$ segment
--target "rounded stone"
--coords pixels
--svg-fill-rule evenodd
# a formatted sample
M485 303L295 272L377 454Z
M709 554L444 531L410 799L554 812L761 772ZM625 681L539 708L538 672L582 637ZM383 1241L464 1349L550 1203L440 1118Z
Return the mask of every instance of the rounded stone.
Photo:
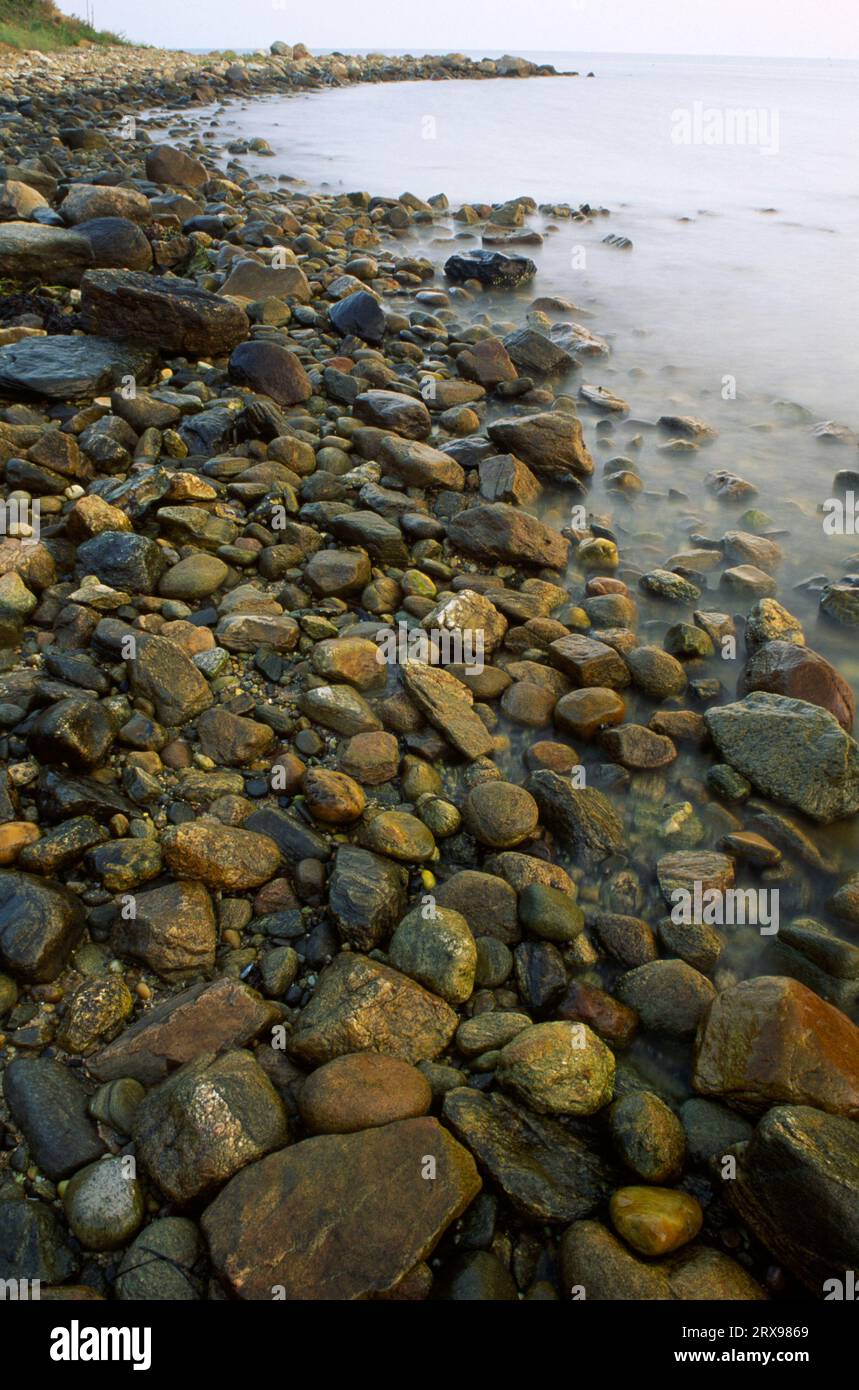
M496 1073L499 1084L515 1093L529 1107L541 1113L558 1114L593 1114L612 1099L616 1061L609 1048L584 1023L548 1022L536 1024L520 1033L501 1050Z
M164 597L191 600L208 597L222 586L229 573L228 566L217 556L201 553L188 556L180 561L164 574L159 584L159 594Z
M463 806L463 816L467 829L480 843L493 848L504 849L514 847L534 834L539 821L539 811L536 801L526 789L507 782L489 781L472 788Z
M431 831L416 817L404 812L390 811L383 812L372 820L366 830L364 841L367 848L404 862L422 862L431 858L435 850L435 841Z
M191 1220L181 1217L165 1217L154 1221L139 1234L122 1259L115 1286L116 1296L123 1301L196 1301L202 1297L203 1283L201 1275L203 1244L197 1227Z
M563 696L554 707L554 722L562 729L568 731L575 737L592 738L604 727L618 724L624 719L626 710L625 702L616 691L603 687L593 687L573 691Z
M65 1213L73 1233L86 1249L100 1251L117 1249L133 1237L139 1228L144 1214L144 1200L141 1186L136 1178L127 1174L127 1162L122 1158L109 1158L88 1165L73 1176L69 1182L63 1198Z
M315 1070L303 1084L297 1100L302 1119L311 1134L350 1133L426 1114L432 1101L431 1087L422 1073L410 1064L394 1057L365 1052L338 1057Z
M316 820L333 825L347 824L358 819L364 811L366 800L362 787L345 773L315 767L307 770L303 780L303 789L307 808Z
M699 1203L695 1198L681 1191L659 1187L632 1186L619 1189L612 1195L609 1205L610 1216L616 1232L638 1252L647 1256L662 1256L676 1250L695 1238L703 1223L703 1212Z
M558 943L570 942L584 930L584 914L572 896L557 889L541 884L533 883L523 888L518 897L518 915L523 928L540 938Z
M461 1003L468 999L473 991L477 960L476 944L466 919L455 910L434 906L428 916L424 917L425 907L417 908L404 917L394 932L389 949L389 960L393 966L451 1003Z
M653 699L661 699L684 693L687 683L687 676L681 663L676 658L660 648L653 646L640 646L626 653L625 659L631 671L634 685L644 694Z
M609 1124L613 1142L620 1160L646 1183L662 1183L675 1181L681 1176L686 1149L685 1135L682 1123L671 1109L654 1093L643 1091L636 1091L622 1097L613 1104L609 1112Z

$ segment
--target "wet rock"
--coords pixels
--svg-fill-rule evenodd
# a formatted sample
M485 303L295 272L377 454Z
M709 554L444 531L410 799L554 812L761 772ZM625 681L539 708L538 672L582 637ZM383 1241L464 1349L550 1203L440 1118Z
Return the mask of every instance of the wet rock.
M595 639L577 633L553 641L549 647L550 660L578 687L588 688L599 687L616 691L626 688L630 683L630 671L624 659L611 647Z
M463 815L466 827L482 844L499 849L511 848L533 835L539 820L538 806L533 796L524 788L506 782L488 781L478 785L467 796L463 809Z
M52 705L38 716L31 727L28 741L32 752L44 764L63 763L77 770L87 770L104 762L115 736L115 725L99 701L71 698Z
M561 570L566 566L569 544L559 532L519 509L498 503L467 508L455 516L448 525L448 539L456 549L485 562L503 561Z
M574 737L589 739L595 737L603 727L619 724L625 716L626 708L623 698L614 690L603 687L576 689L562 696L554 707L553 718L558 727L568 732Z
M207 182L210 176L204 165L200 161L172 146L165 144L159 144L147 149L145 161L146 176L154 183L190 191L200 188Z
M360 1053L336 1058L313 1072L303 1084L299 1097L299 1107L303 1121L311 1134L350 1133L426 1114L431 1104L432 1092L426 1078L414 1067L397 1058L367 1053Z
M448 1004L399 972L354 952L341 954L321 974L313 998L300 1014L299 1025L290 1039L289 1050L302 1061L317 1065L345 1053L369 1051L386 1053L411 1063L433 1059L443 1050L455 1031L458 1018Z
M211 1193L240 1169L288 1142L287 1118L281 1099L257 1062L248 1052L233 1051L217 1056L201 1054L147 1094L136 1115L134 1130L135 1147L140 1161L158 1188L180 1207Z
M0 348L0 394L16 396L20 393L65 400L92 396L121 383L123 377L133 377L142 384L147 380L154 360L152 351L144 347L112 342L108 338L88 336L52 336L28 339Z
M859 1202L859 1137L855 1123L803 1105L776 1105L762 1118L749 1142L740 1146L736 1180L726 1185L726 1197L765 1246L817 1297L848 1297L844 1290L845 1271L855 1270L859 1251Z
M0 275L19 281L35 279L44 282L77 286L83 273L94 264L91 248L87 239L75 230L43 225L27 220L8 220L4 217L0 230Z
M404 439L390 434L382 439L378 453L386 474L390 474L409 486L430 489L448 488L458 492L463 490L465 474L461 466L447 454L417 439Z
M859 1030L848 1018L798 981L784 977L764 976L732 986L717 996L706 1017L696 1044L693 1083L698 1094L723 1099L740 1109L754 1111L771 1104L813 1105L832 1114L854 1117L859 1113Z
M539 807L541 820L548 826L577 861L589 866L595 865L623 849L623 828L621 820L607 796L595 788L577 788L559 774L542 769L529 777L528 786Z
M0 874L0 959L5 967L24 982L39 984L55 979L65 966L83 931L84 913L80 900L64 886L16 870L2 870Z
M199 287L194 281L115 269L87 271L81 279L81 316L87 332L123 342L128 341L154 345L166 352L193 356L218 355L228 352L247 337L249 330L248 318L240 307Z
M229 572L226 564L216 556L199 553L182 559L165 573L159 583L158 589L161 596L192 601L207 598L221 587Z
M267 836L248 829L196 822L170 827L162 836L164 854L170 868L179 876L200 880L211 888L240 891L259 886L273 877L282 862L278 846Z
M489 437L504 452L515 456L541 477L560 483L588 478L593 473L593 461L583 439L581 423L574 414L558 411L496 421L488 426Z
M711 1002L716 996L715 988L706 977L682 960L656 960L629 971L618 981L617 992L620 999L636 1011L645 1027L656 1032L664 1032L676 1037L685 1037L693 1034Z
M431 432L431 417L423 400L395 391L380 389L373 389L358 394L353 404L354 413L357 418L372 426L391 431L408 439L425 440Z
M233 714L220 707L206 709L197 721L197 730L201 747L205 755L221 766L241 767L253 762L261 757L271 749L275 741L274 732L268 725Z
M192 1221L181 1217L163 1217L152 1222L138 1235L123 1257L116 1277L115 1292L120 1301L194 1301L201 1298L203 1282L200 1275L203 1259L203 1245L198 1229Z
M683 1127L674 1113L657 1095L647 1091L634 1091L615 1101L609 1113L609 1122L614 1145L620 1160L642 1180L649 1183L663 1183L676 1181L682 1173L686 1150L686 1141Z
M212 704L213 696L204 676L182 649L168 639L152 634L146 634L136 639L136 656L128 662L129 683L135 693L152 702L157 719L167 727L180 725L193 718Z
M242 982L224 977L211 984L200 983L164 1000L142 1016L109 1045L88 1061L88 1070L101 1081L129 1076L146 1085L156 1084L176 1068L202 1053L219 1052L230 1047L243 1047L272 1026L280 1017L280 1010Z
M523 928L542 939L561 944L574 940L584 930L584 914L573 897L556 889L540 884L529 884L520 892L518 902L518 915Z
M108 1157L101 1161L92 1163L74 1174L63 1195L63 1205L70 1228L85 1249L97 1251L113 1250L124 1245L136 1234L144 1216L144 1200L142 1187L138 1180L127 1172L123 1158Z
M201 973L208 973L214 967L217 930L212 902L204 883L182 880L135 895L135 916L130 918L120 917L113 934L113 945L116 952L142 961L163 979L171 982L182 981Z
M358 1299L391 1291L415 1265L429 1255L443 1233L475 1196L481 1185L472 1157L431 1117L420 1117L345 1135L321 1135L274 1154L238 1174L203 1214L202 1223L214 1266L234 1294L244 1299L271 1299L273 1287L289 1300ZM320 1191L330 1215L320 1236L319 1211ZM435 1159L435 1177L430 1181L424 1176L427 1155Z
M58 1181L100 1157L106 1148L87 1114L87 1094L73 1072L57 1061L41 1057L17 1057L7 1064L3 1080L5 1100L15 1124L21 1129L34 1162L52 1181Z
M50 1207L39 1201L25 1200L22 1193L20 1200L0 1200L0 1279L13 1281L34 1279L42 1284L61 1284L75 1273L78 1267L77 1258L67 1242L62 1226ZM15 1297L11 1290L5 1297Z
M848 683L824 657L807 647L788 641L770 640L756 648L740 677L737 693L742 697L753 691L764 691L817 705L829 712L848 733L852 730L856 704L855 696Z
M477 958L475 942L466 919L453 909L435 907L430 916L424 916L424 908L416 908L405 916L395 930L389 948L389 958L393 966L451 1003L464 1003L473 992Z
M482 250L475 250L456 254L448 258L443 267L448 280L458 283L473 279L488 287L514 288L533 278L536 273L536 264L525 256L509 256L502 253Z
M97 978L84 981L72 994L58 1039L61 1046L69 1053L86 1054L98 1043L109 1041L120 1029L133 1010L132 996L123 980L115 976L109 976L102 979Z
M229 373L231 381L268 396L282 406L293 406L307 400L312 393L311 383L298 358L279 344L259 339L239 343L230 356Z
M611 1101L614 1082L614 1057L608 1048L586 1025L566 1022L539 1023L521 1032L502 1048L497 1067L497 1080L532 1109L544 1114L591 1114Z
M357 846L344 844L338 847L334 869L330 880L328 906L342 939L358 950L367 951L380 944L399 920L405 906L405 892L400 869L388 859Z
M335 329L344 337L354 335L370 343L381 343L386 329L386 321L384 312L377 298L366 290L359 290L329 307L328 316Z
M684 1102L680 1112L690 1159L693 1163L705 1164L712 1158L720 1159L738 1144L744 1143L751 1137L753 1129L750 1123L723 1105L701 1098L692 1098Z
M448 672L436 667L408 660L401 668L403 684L409 695L425 718L465 757L473 760L489 752L493 745L491 733L472 709L473 697L467 687Z
M164 552L149 538L126 531L104 530L80 546L77 555L78 566L84 574L93 574L111 588L136 594L150 594L155 592L158 582L166 567Z
M622 1188L613 1193L609 1208L612 1222L619 1235L638 1252L649 1257L669 1254L687 1243L697 1235L703 1223L703 1213L698 1200L684 1192L660 1187L631 1187Z
M488 1095L462 1086L447 1092L442 1111L444 1119L518 1211L530 1221L551 1222L578 1221L597 1208L607 1197L613 1185L613 1171L592 1146L563 1128L556 1120L536 1115L496 1092Z
M825 823L854 814L859 808L859 748L829 712L804 701L756 691L735 704L710 708L705 714L708 730L723 759L745 776L765 795L795 807L815 820Z
M437 905L453 909L465 917L475 937L487 935L508 944L516 944L520 935L517 919L517 900L515 890L504 880L489 873L482 873L471 870L461 870L442 882L434 891Z

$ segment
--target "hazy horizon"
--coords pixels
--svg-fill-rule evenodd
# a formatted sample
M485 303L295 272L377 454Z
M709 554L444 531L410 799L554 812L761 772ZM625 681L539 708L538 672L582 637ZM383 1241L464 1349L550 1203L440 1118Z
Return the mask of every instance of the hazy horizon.
M390 0L367 0L358 13L342 0L331 0L324 10L296 17L282 0L247 0L237 20L234 0L160 0L89 0L89 12L96 26L123 33L130 40L160 47L204 50L267 48L275 39L305 43L310 49L364 52L372 50L520 52L555 52L649 56L815 58L831 60L859 58L859 28L852 0L827 0L814 11L796 0L722 0L717 7L704 0L650 0L645 10L637 0L545 0L526 17L499 12L493 0L472 0L465 11L457 0L439 0L430 8L392 14ZM85 14L88 0L57 0L58 8L67 14Z

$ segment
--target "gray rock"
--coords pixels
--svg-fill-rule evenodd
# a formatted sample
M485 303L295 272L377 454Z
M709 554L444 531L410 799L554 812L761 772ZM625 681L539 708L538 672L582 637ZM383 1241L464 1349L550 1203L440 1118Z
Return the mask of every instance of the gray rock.
M52 1181L58 1181L100 1157L106 1148L87 1114L87 1094L73 1072L58 1062L47 1058L17 1057L8 1064L4 1077L4 1095L13 1119L23 1133L34 1162Z
M722 758L751 781L758 790L775 800L795 807L815 820L826 824L859 811L859 747L828 711L807 702L764 692L754 692L737 703L710 708L704 715L709 731Z
M531 1221L552 1223L581 1220L606 1200L618 1179L611 1165L602 1160L591 1145L564 1129L558 1121L536 1115L496 1092L487 1096L466 1086L447 1091L443 1107L443 1119L489 1173L492 1179L519 1212Z
M54 980L64 967L83 930L84 912L80 900L63 885L15 870L1 870L0 875L0 960L15 976L28 983L40 984Z
M156 355L149 349L90 336L54 336L31 338L0 348L0 393L15 396L22 394L65 399L91 397L120 384L123 377L130 376L142 384L148 379Z

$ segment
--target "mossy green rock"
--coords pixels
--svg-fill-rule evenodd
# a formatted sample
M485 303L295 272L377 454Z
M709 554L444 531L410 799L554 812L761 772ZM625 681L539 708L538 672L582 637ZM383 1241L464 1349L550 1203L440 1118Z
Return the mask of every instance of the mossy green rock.
M562 943L575 939L584 929L584 914L572 896L552 887L537 883L528 885L519 893L518 906L519 919L524 929L545 940Z

